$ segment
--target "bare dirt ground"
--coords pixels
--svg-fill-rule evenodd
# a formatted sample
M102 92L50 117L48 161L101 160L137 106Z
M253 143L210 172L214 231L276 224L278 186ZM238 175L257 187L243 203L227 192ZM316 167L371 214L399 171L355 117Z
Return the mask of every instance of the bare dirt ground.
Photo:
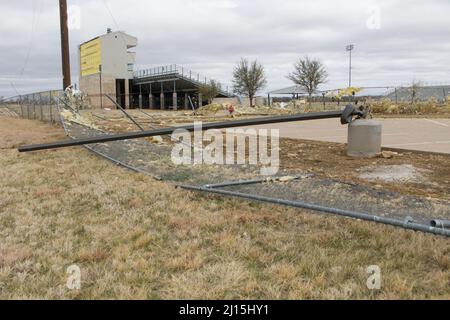
M281 167L287 169L297 169L310 171L322 176L345 182L398 192L404 194L450 200L450 155L440 155L411 152L388 153L391 158L380 157L368 159L359 159L351 158L346 155L346 146L342 144L312 141L305 141L290 139L281 139L280 149L287 151L281 153ZM387 178L371 179L364 178L364 175L376 168L390 166L396 168L395 166L412 166L416 171L422 173L416 178L406 179L398 181Z
M26 120L17 120L10 126L11 118L0 118L0 137L5 142L0 152L0 298L119 299L192 298L207 299L275 299L348 298L367 299L450 298L448 280L450 276L450 242L445 238L359 221L313 214L307 211L205 195L174 189L172 185L121 169L79 147L21 155L14 149L18 144L51 141L63 138L62 130ZM373 291L367 288L367 266L379 265L382 272L382 289ZM308 145L309 155L317 148L323 148L320 155L310 155L309 166L326 172L323 155L331 144ZM81 290L68 290L66 268L74 264L81 268ZM338 163L340 148L336 145L336 153L328 164ZM354 165L365 165L369 163L347 160ZM401 157L383 161L401 162ZM297 165L290 157L288 162Z

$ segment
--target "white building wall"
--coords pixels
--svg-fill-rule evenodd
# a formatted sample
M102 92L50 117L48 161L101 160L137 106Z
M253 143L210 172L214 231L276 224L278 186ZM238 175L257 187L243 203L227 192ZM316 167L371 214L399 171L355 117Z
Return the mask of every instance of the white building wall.
M128 35L122 32L113 32L101 36L102 56L102 73L106 74L118 79L133 79L133 70L128 68L130 64L134 66L135 62L135 52L129 52L128 49L137 46L137 38Z

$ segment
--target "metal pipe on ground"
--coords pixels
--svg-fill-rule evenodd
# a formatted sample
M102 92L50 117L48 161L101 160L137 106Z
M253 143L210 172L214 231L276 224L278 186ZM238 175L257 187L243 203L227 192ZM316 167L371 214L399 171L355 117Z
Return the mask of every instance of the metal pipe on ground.
M136 124L141 131L144 131L143 127L138 124L136 120L135 120L116 102L108 95L106 95L126 116L132 121ZM142 113L148 116L148 117L152 117L151 116L140 109L139 109L141 113ZM149 127L153 129L158 129L158 128L150 124L149 123ZM181 143L184 145L189 145L184 142Z
M230 191L219 189L208 188L200 186L182 185L178 185L177 187L187 190L211 193L257 201L282 205L305 209L327 213L335 214L335 215L347 217L389 225L404 228L406 229L450 237L450 230L411 222L407 222L385 217L377 216L366 213L352 211L322 206L298 201L286 200L262 196Z
M108 121L109 120L105 118L98 115L93 114L91 115L99 119L104 121Z
M185 126L164 128L147 131L127 133L107 135L63 141L58 142L34 145L24 146L19 147L19 152L27 152L76 146L96 143L100 143L141 138L156 136L169 135L178 130L185 130L189 132L195 131L196 127L193 125L187 125ZM342 113L341 111L332 111L328 112L309 113L287 116L265 117L260 118L210 123L202 124L202 130L217 129L223 129L237 127L241 127L277 123L301 121L334 118L340 118Z
M123 162L115 159L101 152L96 150L91 146L85 145L83 147L90 151L98 156L102 157L116 165L119 165L128 169L135 172L144 174L149 176L157 180L161 180L161 178L156 176L151 175L147 172L141 169L134 167ZM57 103L56 105L59 116L60 121L63 127L65 134L70 138L69 132L61 113L61 109L59 103L61 102L67 106L71 111L75 113L75 110L70 106L63 100L59 98L58 97Z
M153 119L153 117L149 114L145 112L141 109L139 109L140 112L144 114L151 119ZM151 124L148 124L149 127L153 129L157 129L157 127Z
M435 219L431 221L430 220L430 225L433 227L437 228L441 228L450 229L450 220L445 220Z
M76 113L75 109L72 107L63 99L59 97L55 98L60 102L64 104L72 113ZM58 108L58 112L61 113L61 111L59 107Z
M117 106L117 108L123 112L127 118L131 120L141 131L145 131L143 127L127 112L122 107L122 106L115 101L114 100L114 99L107 94L106 93L106 97Z
M100 153L93 149L88 147L89 146L83 146L85 147L98 155L102 156L108 160L109 160L116 163L121 163L119 164L129 169L131 168L127 165L119 162L105 155ZM59 98L58 98L60 102L61 102L74 114L78 113L66 102L63 99ZM97 115L93 114L93 116L103 120L108 121L108 119L101 117ZM155 176L151 176L158 180L161 180L161 178ZM135 170L135 171L143 173L144 171ZM183 142L184 145L188 145L187 144ZM65 127L66 132L67 134L67 131ZM157 128L155 127L154 127L155 129Z

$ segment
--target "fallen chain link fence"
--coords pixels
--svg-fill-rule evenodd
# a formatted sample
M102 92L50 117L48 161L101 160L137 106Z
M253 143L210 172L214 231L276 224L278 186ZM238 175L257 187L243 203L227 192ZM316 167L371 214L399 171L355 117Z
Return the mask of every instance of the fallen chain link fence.
M440 235L450 236L450 230L430 226L430 221L435 219L450 220L450 204L445 201L438 201L395 193L318 177L303 172L283 171L278 173L279 178L268 179L260 174L259 167L250 165L214 165L182 166L173 164L171 160L171 145L163 143L152 143L145 139L135 139L87 145L88 150L114 163L130 169L173 184L177 187L201 192L242 198L254 201L267 202L334 214L359 219L377 222ZM56 99L55 110L66 133L70 138L85 138L106 134L99 129L90 127L76 121L77 112L61 99ZM68 113L74 116L69 118Z

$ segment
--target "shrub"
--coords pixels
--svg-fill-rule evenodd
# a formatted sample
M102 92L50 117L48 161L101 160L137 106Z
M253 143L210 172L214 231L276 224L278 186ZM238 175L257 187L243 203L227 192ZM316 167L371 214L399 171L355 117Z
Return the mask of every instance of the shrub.
M444 103L438 101L434 98L431 98L430 100L413 103L409 102L402 102L394 103L387 99L377 101L373 100L368 101L368 103L371 107L373 113L376 114L432 114L450 112L450 101L449 99Z

